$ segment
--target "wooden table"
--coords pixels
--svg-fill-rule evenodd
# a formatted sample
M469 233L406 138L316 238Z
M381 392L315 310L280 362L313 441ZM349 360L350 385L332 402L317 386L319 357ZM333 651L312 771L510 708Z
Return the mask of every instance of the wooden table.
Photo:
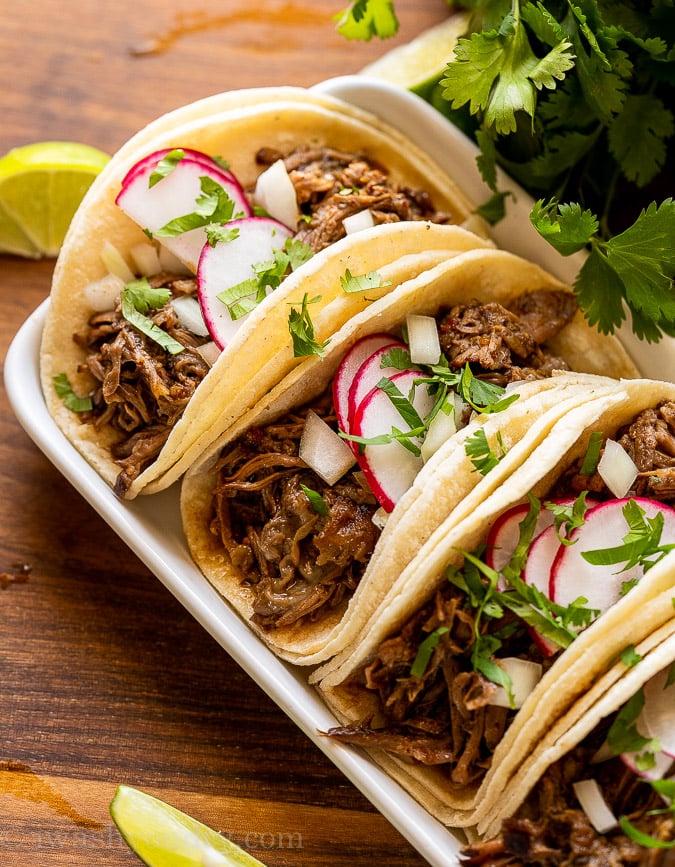
M424 860L259 689L162 586L33 445L11 413L4 389L0 397L0 471L4 483L0 507L0 852L11 867L42 865L129 865L138 863L112 826L107 810L117 784L124 783L155 793L241 842L268 865L420 865ZM355 72L395 43L348 44L335 33L331 18L347 0L200 0L35 0L18 4L4 0L0 8L0 154L15 146L44 139L76 139L112 152L135 131L166 110L222 90L281 83L307 86L330 76ZM0 257L0 348L3 355L24 318L48 295L53 262ZM443 0L396 0L402 30L397 42L409 39L448 14Z

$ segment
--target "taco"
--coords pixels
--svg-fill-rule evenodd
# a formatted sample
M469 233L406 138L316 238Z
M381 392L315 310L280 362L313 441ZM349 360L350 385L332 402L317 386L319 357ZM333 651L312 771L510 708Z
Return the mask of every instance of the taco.
M205 575L281 656L298 664L316 664L349 646L393 582L435 530L471 493L477 503L499 487L571 406L616 386L614 380L599 375L598 367L636 373L616 342L599 337L576 315L573 294L537 267L503 251L486 250L464 253L397 287L334 334L323 356L310 356L194 463L183 479L181 499L184 530L193 558ZM409 322L416 316L431 324L446 354L434 364L417 364ZM486 449L507 449L507 457L484 476L467 457L467 449L479 440ZM299 452L307 416L323 418L332 432L323 446ZM525 309L533 315L536 308L538 321L552 323L540 345L528 330ZM331 480L334 438L347 459ZM446 438L439 448L427 448L440 421ZM404 411L390 418L392 386ZM336 495L350 482L349 504ZM381 536L370 517L386 518ZM351 363L364 346L369 348L356 367ZM416 412L423 430L412 422L408 407ZM562 345L564 357L552 353L550 345ZM334 433L337 429L353 446L351 450ZM311 507L312 491L324 515ZM582 372L553 376L571 367ZM406 330L411 344L401 342Z
M401 268L391 275L391 286L440 260L440 249L450 254L490 242L457 226L470 216L471 208L449 178L400 134L369 115L338 101L292 88L265 89L206 100L159 119L115 155L88 192L71 225L55 269L41 352L41 374L48 408L64 432L119 494L130 499L161 477L199 434L212 429L214 437L254 403L296 364L288 322L290 310L310 302L319 341L368 304L363 292L340 297L339 275L363 275L399 260ZM295 200L294 225L253 212L254 194L266 203L268 214ZM346 235L344 216L360 210L374 225ZM76 398L88 398L93 408L79 413L68 406L82 406ZM194 274L201 252L209 252L208 261ZM59 377L61 397L55 391L53 377ZM232 290L224 304L215 296ZM389 289L371 287L371 297Z
M437 528L389 588L378 608L349 647L311 676L342 724L328 735L366 748L441 821L453 827L468 827L493 814L507 786L536 745L612 665L627 646L638 643L673 619L673 606L675 522L673 475L675 471L675 384L626 379L607 393L568 410L499 489L479 502L472 493Z
M618 661L534 748L490 816L486 816L480 828L469 830L472 843L461 852L461 863L468 866L479 865L534 864L594 863L652 865L672 863L675 835L675 624L670 621L636 646L628 648L623 661Z

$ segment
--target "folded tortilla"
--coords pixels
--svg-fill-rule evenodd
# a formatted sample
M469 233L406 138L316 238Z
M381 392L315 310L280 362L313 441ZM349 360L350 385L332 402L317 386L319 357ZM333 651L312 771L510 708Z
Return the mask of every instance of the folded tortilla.
M547 435L500 487L480 502L471 494L440 524L390 586L376 610L349 647L313 673L312 678L340 721L349 726L374 720L382 722L382 711L377 694L364 686L363 673L385 641L400 634L403 627L434 598L437 591L447 583L446 568L462 568L464 552L473 552L485 543L490 526L511 507L527 502L529 494L544 500L566 469L584 456L592 433L598 431L610 438L640 412L675 399L675 384L640 379L615 383L609 391L572 407L559 418ZM440 767L408 761L373 747L372 756L442 822L453 827L488 826L497 813L506 788L512 785L521 788L515 781L538 744L546 742L550 730L576 707L597 680L611 671L623 649L646 640L657 630L674 622L672 600L675 583L675 563L672 552L650 569L624 597L590 625L558 656L519 710L515 712L493 750L489 767L482 780L466 784L450 783L449 773Z
M41 349L41 376L48 409L62 430L107 482L114 486L120 471L109 451L120 435L108 425L96 430L80 421L55 393L53 378L64 373L78 396L88 393L96 383L83 366L84 352L71 338L86 329L92 311L84 289L107 274L100 254L107 241L124 255L147 236L114 203L124 176L141 158L163 148L190 148L226 158L243 187L251 189L260 170L254 155L264 145L286 153L303 144L360 152L384 167L395 184L427 191L437 211L444 211L453 225L439 225L423 221L383 224L346 237L319 253L297 270L251 314L201 382L156 459L121 492L131 499L155 481L154 491L169 485L174 476L158 481L198 438L210 431L213 438L251 407L300 361L294 357L287 323L291 306L299 308L305 295L316 299L311 314L318 321L317 340L325 339L350 317L366 307L376 294L351 293L322 320L319 314L342 294L339 279L347 270L360 275L400 260L401 270L392 272L391 287L439 261L441 254L491 245L487 240L457 226L469 217L472 209L455 184L430 159L403 136L374 117L337 100L297 88L265 88L216 96L172 112L152 123L123 146L92 184L71 224L55 269Z
M338 607L316 619L258 633L282 657L297 664L314 665L340 653L348 653L386 594L449 515L468 514L501 486L539 443L545 440L553 425L576 405L615 387L615 381L600 374L604 371L620 371L626 376L637 375L634 367L616 340L596 334L579 315L556 336L561 354L576 372L517 385L520 398L506 411L474 420L433 455L391 514L355 592ZM506 303L531 290L564 288L538 267L506 252L492 249L463 253L402 284L345 324L333 337L324 358L310 357L295 369L247 415L204 451L203 458L196 458L183 479L181 497L184 530L194 560L213 585L249 621L254 614L254 593L210 529L213 496L217 481L214 467L227 446L247 430L262 426L324 393L346 351L358 340L373 333L397 333L409 313L433 314L467 298ZM465 442L481 426L490 445L496 449L499 437L507 451L506 457L485 478L472 467L465 450Z

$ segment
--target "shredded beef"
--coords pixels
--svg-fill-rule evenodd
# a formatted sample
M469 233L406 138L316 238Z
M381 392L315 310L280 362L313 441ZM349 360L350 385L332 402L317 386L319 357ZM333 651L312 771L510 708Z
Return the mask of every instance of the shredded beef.
M435 209L427 192L400 186L393 182L383 168L361 154L344 152L328 148L312 148L298 149L287 155L270 148L262 148L257 155L258 164L268 166L282 157L295 190L301 212L305 217L295 238L309 245L316 253L346 235L343 225L344 218L360 211L370 210L376 224L412 220L428 220L438 223L451 222L450 216Z
M574 781L592 777L598 781L606 801L616 817L626 815L639 830L659 840L672 842L675 838L675 821L669 812L650 815L650 811L660 811L664 804L654 790L618 759L592 764L593 756L605 738L606 725L596 730L589 738L549 768L514 816L504 821L499 835L493 839L473 844L463 850L461 863L467 867L505 867L509 865L537 865L541 867L573 867L580 865L663 867L675 865L675 851L642 847L617 827L603 835L595 831L576 799L572 786Z
M635 463L639 474L630 494L675 504L675 402L669 401L639 413L633 420L618 431L615 438ZM583 461L579 460L562 476L551 496L566 496L588 490L596 497L603 499L612 496L598 472L586 476L579 471Z
M472 669L471 655L474 644L475 612L466 605L466 595L448 583L395 634L381 644L373 660L345 686L375 693L379 699L379 711L373 719L362 720L353 725L331 728L326 734L340 741L386 751L426 765L439 765L446 774L449 785L460 788L480 782L490 765L495 748L502 738L514 711L489 703L497 687ZM514 631L507 641L513 651L517 646L529 659L537 659L537 654L526 631L507 613L489 628L506 629L512 623ZM423 639L437 630L442 630L425 671L420 677L410 673Z
M321 480L297 455L306 412L311 408L335 428L336 423L328 397L264 428L253 428L224 450L218 463L218 483L214 494L211 530L218 538L254 595L254 622L265 629L280 628L305 619L316 620L326 611L337 607L351 595L364 571L379 535L372 518L376 505L374 498L350 474L331 487ZM326 515L315 510L302 485L319 494L325 506Z
M107 424L120 434L111 449L112 456L121 469L115 484L115 492L123 496L137 476L157 458L172 429L208 370L208 365L196 349L205 339L194 335L181 326L170 303L148 315L152 322L184 346L180 353L172 354L132 326L122 315L120 301L113 310L92 315L86 332L74 335L74 341L87 352L86 360L79 370L88 370L97 383L91 394L93 409L80 415L81 421L99 429ZM195 281L158 274L150 282L155 287L167 287L176 296L196 291Z
M519 296L508 308L497 302L464 304L454 306L439 319L439 334L441 347L452 367L460 368L468 364L489 372L487 378L499 384L526 379L537 379L550 376L554 370L568 369L566 362L547 351L545 344L570 322L577 310L576 300L572 293L561 290L539 290Z

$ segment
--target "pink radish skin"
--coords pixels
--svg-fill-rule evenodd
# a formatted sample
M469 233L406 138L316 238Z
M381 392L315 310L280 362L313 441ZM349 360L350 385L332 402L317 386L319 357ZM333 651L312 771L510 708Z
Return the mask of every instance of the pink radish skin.
M404 343L400 341L396 341L379 348L368 357L359 367L349 388L347 416L349 423L354 417L359 405L363 399L377 384L384 377L390 378L400 372L400 368L390 367L382 367L382 358L392 349L397 347L407 349Z
M365 477L374 495L385 511L391 512L398 501L412 484L423 463L421 457L415 455L398 442L394 441L388 444L368 445L358 454L358 460ZM370 438L390 432L393 426L402 431L410 429L385 392L375 386L362 401L353 420L352 434L366 438ZM433 408L434 397L429 394L426 385L416 388L412 402L420 417L424 418ZM408 396L410 389L419 376L418 371L403 371L389 378L404 395Z
M629 529L622 511L631 498L623 498L602 503L587 511L584 525L574 530L570 535L573 544L561 547L556 555L551 571L549 595L553 601L563 606L568 606L576 599L582 596L588 599L587 607L604 612L619 600L624 583L641 578L644 570L639 565L622 572L622 564L599 566L589 564L582 556L583 552L620 546ZM644 510L646 518L653 518L660 511L664 516L664 526L661 538L661 544L675 543L675 510L665 504L644 498L632 498Z
M360 338L350 349L343 358L333 379L332 388L333 402L339 426L343 432L349 433L348 408L349 389L360 366L370 355L383 346L391 344L394 339L391 335L378 333Z
M244 281L255 277L254 266L273 259L274 251L283 248L285 241L294 234L291 230L272 218L251 217L228 222L226 228L239 230L239 236L230 241L218 242L215 246L205 245L200 257L197 271L198 297L206 324L215 343L222 349L226 346L246 319L246 315L233 321L227 306L217 298L218 294Z
M174 148L165 148L154 152L148 155L136 163L127 173L121 184L122 188L126 187L136 175L150 167L151 172L155 170L161 160L165 158L171 152L177 150L181 150L184 156L209 168L221 172L230 182L239 184L233 172L219 164L214 158L209 155L197 150L177 146Z
M234 215L252 216L251 207L239 184L228 179L218 165L209 166L185 156L170 173L150 188L149 179L156 166L148 164L132 175L117 196L116 203L124 212L142 228L152 233L156 232L172 220L194 212L197 199L202 195L200 178L206 176L221 186L234 202ZM196 271L200 255L206 240L205 229L197 228L172 237L158 239L192 271Z

